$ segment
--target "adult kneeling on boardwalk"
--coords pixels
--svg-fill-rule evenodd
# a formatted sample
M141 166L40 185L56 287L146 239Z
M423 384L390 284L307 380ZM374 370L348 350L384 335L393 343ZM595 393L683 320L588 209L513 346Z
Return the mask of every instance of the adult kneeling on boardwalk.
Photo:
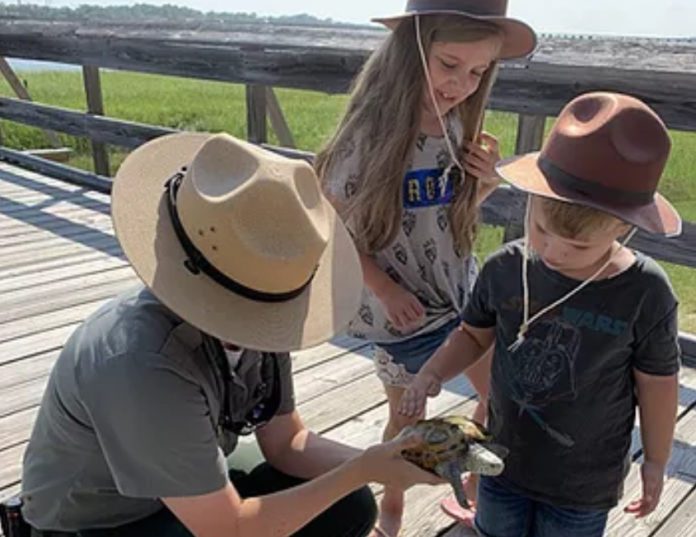
M294 405L289 351L319 344L343 329L358 309L362 282L359 260L346 229L321 192L310 165L280 157L230 136L186 133L166 136L143 145L126 159L115 178L111 207L116 233L125 254L144 284L116 297L88 318L69 338L50 377L24 461L23 486L24 516L40 536L259 536L365 536L374 524L376 507L366 483L374 481L405 489L418 482L433 483L438 479L400 458L401 450L421 441L417 438L402 438L361 451L316 435L306 429ZM225 457L236 448L238 435L254 432L266 461L248 473L228 470Z

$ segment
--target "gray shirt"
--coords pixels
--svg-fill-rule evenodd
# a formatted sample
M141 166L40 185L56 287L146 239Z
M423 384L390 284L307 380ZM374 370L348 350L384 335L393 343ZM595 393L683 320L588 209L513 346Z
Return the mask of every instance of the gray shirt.
M496 441L510 449L503 477L510 487L525 495L556 506L583 509L609 509L616 505L622 493L622 484L630 462L630 447L636 407L634 369L650 375L672 375L678 373L680 352L677 340L677 301L665 273L655 261L639 253L631 267L615 277L594 282L531 325L523 344L513 353L506 349L514 341L522 319L522 247L520 241L504 246L485 263L463 316L464 321L477 328L495 327L495 346L489 403L489 425ZM550 269L534 255L529 265L530 315L560 298L580 283Z
M37 529L68 531L118 526L147 516L162 508L160 497L197 495L218 491L228 483L225 455L237 445L235 435L218 427L223 405L223 379L203 341L207 337L163 306L148 290L139 285L103 306L86 320L69 338L51 374L24 459L23 476L24 516ZM231 418L240 422L260 400L261 353L245 350L232 373L229 384ZM290 358L286 353L277 355L280 377L280 405L276 414L290 413L294 408Z
M354 336L385 343L400 341L436 330L461 314L476 277L477 267L474 256L462 256L455 247L449 220L449 211L455 192L454 175L444 173L451 160L445 138L420 134L417 139L400 191L396 193L402 200L402 224L393 242L371 256L377 266L394 280L417 297L425 308L425 316L420 326L409 333L402 333L392 325L375 295L365 285L359 315L350 323L349 332ZM349 201L360 188L361 178L358 173L361 155L360 141L348 143L342 152L343 160L331 169L327 178L328 189L332 196L343 202ZM448 115L448 135L456 148L460 145L462 134L461 125ZM348 220L347 225L352 233L356 233L354 222Z

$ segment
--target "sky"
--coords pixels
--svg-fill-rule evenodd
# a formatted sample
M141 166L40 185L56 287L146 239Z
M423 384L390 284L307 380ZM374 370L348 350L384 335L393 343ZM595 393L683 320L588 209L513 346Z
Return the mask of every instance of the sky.
M509 15L523 19L539 32L558 33L631 35L670 37L696 37L696 0L509 0ZM367 23L371 17L395 14L401 12L406 4L406 0L351 0L347 2L331 0L141 0L141 3L182 5L204 11L255 12L260 15L286 15L306 13L322 18L355 23ZM83 3L102 5L113 5L135 3L122 0L23 0L51 6L76 6ZM20 0L3 0L8 4Z

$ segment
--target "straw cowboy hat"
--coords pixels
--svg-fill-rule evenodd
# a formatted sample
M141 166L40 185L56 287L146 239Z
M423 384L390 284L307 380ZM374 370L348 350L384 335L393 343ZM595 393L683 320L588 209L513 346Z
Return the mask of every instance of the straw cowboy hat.
M392 30L403 20L418 15L457 15L487 21L500 27L504 35L504 40L500 55L500 59L507 59L521 57L528 55L535 49L537 42L536 34L532 28L523 22L506 16L507 6L507 0L408 0L404 13L388 17L373 18L372 21L383 24Z
M651 233L673 236L681 233L681 219L671 204L655 191L669 155L671 144L667 129L658 115L642 102L630 96L615 93L595 92L582 95L570 102L561 112L541 151L502 160L495 166L499 175L517 188L532 194L588 206L607 212L626 222Z
M343 329L358 310L363 282L359 259L346 228L322 193L310 164L282 157L225 134L182 133L163 136L141 146L128 156L116 175L112 195L112 215L118 240L139 277L166 306L193 326L224 341L261 351L288 351L319 344Z

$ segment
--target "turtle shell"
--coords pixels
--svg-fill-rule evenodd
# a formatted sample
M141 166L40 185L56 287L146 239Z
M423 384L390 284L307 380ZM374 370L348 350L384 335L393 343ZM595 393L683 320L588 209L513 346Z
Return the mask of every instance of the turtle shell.
M414 463L422 468L433 472L438 464L467 453L471 444L475 442L487 442L490 438L489 432L480 424L463 416L445 416L425 420L421 420L412 425L408 429L421 435L425 441L422 446L402 451L404 458Z

